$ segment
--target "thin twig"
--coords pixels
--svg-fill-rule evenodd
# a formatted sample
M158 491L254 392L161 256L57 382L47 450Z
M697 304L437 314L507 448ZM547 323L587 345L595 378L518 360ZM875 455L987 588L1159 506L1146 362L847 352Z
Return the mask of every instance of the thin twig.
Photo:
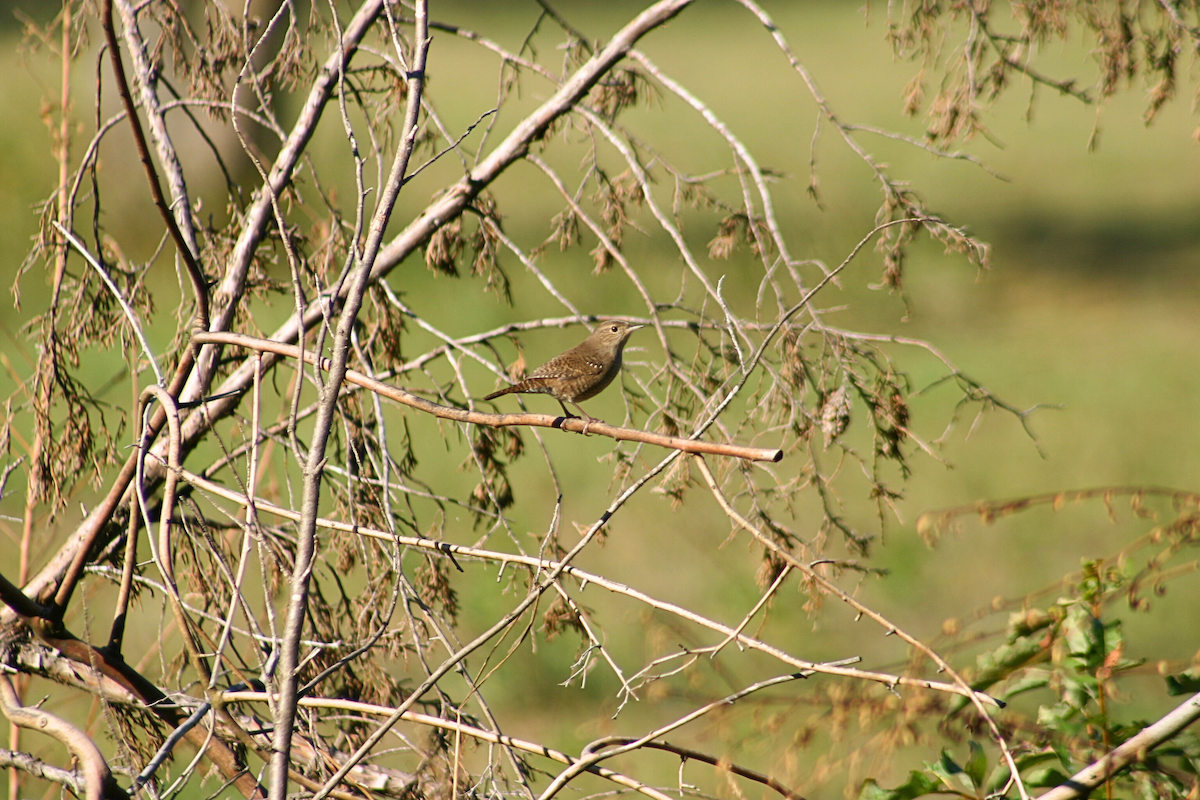
M976 708L997 742L1017 784L1018 790L1024 800L1029 799L1014 758L1001 731L985 708L985 704L996 705L997 701L983 693L972 690L968 683L938 654L929 647L850 595L811 567L798 559L749 522L729 504L709 468L702 458L697 458L697 464L705 481L714 497L730 519L746 530L765 547L788 564L798 569L809 579L853 608L860 615L870 617L886 630L888 635L897 635L911 646L922 652L936 664L939 670L948 673Z
M607 750L596 751L597 747L610 743L607 739L594 742L585 747L582 752L583 757L561 772L539 796L538 800L550 800L573 779L602 760L635 750L650 744L654 740L717 709L731 706L739 700L757 691L803 678L803 674L793 674L757 682L729 696L707 704L637 739L624 741ZM795 796L791 791L783 791L784 796L790 798Z
M405 721L469 736L480 741L493 743L535 754L569 765L577 763L577 759L541 744L485 730L459 722L417 712L405 711L399 717ZM356 701L335 698L305 697L298 702L302 707L351 711L357 714L381 717L387 717L395 712L392 708ZM595 767L586 771L657 800L672 800L669 796L632 778L602 767ZM265 693L245 691L229 691L222 696L225 702L267 702L269 698Z
M107 271L87 249L85 245L55 219L52 224L96 272L117 301L129 322L130 326L142 349L150 368L154 372L156 385L165 386L165 379L158 365L156 357L145 335L142 325L135 312L121 293Z
M567 575L581 581L582 585L593 584L711 630L727 639L733 639L741 647L764 653L798 670L879 683L889 687L908 686L959 695L968 696L970 692L955 684L905 676L848 668L845 659L832 662L814 662L798 658L772 645L740 632L736 629L709 619L679 605L660 600L636 589L607 578L602 574L586 571L561 560L553 560L483 549L422 537L401 536L354 523L322 518L317 523L324 529L347 532L441 554L449 558L480 559L504 565L513 564L527 567L536 575L547 573ZM181 470L181 476L199 489L243 505L249 503L243 495L186 470ZM298 520L298 513L257 498L255 503L259 511L291 520ZM982 692L975 692L984 702L999 707L999 703Z

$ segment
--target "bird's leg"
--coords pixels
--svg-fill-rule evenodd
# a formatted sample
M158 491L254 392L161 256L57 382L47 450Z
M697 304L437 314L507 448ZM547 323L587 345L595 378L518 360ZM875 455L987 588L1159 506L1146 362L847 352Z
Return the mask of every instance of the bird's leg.
M588 433L588 429L591 423L595 422L599 422L603 424L603 421L592 417L585 411L582 408L578 403L572 403L579 411L585 420L585 422L582 434L586 436Z
M582 409L578 404L573 403L583 415L586 420L583 433L585 436L587 433L587 427L590 422L595 421L588 415ZM557 398L564 413L565 418L579 418L568 410L563 400Z
M564 418L573 418L577 415L572 414L567 408L564 402L556 397L564 413Z

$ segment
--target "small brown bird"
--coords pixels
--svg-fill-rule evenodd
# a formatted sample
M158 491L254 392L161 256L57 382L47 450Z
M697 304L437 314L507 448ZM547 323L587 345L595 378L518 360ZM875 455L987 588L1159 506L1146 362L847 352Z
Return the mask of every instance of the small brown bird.
M567 410L566 402L574 405L589 423L598 421L583 411L579 403L597 395L609 385L620 371L624 346L632 333L643 326L630 324L619 320L606 320L581 344L555 357L536 369L525 380L490 394L483 399L490 400L509 393L542 393L551 395L558 400L567 418L574 416Z

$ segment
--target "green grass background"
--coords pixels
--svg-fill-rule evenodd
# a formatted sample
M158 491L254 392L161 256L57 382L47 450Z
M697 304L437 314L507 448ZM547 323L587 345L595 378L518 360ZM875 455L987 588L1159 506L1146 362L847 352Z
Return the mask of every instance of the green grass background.
M1200 234L1200 150L1192 137L1198 121L1186 87L1149 128L1142 122L1145 88L1137 79L1123 94L1095 108L1018 82L984 118L992 136L962 145L1006 180L963 161L941 161L916 148L862 133L859 141L939 210L993 244L993 269L983 273L930 245L916 246L906 272L907 301L865 288L878 279L879 256L865 252L823 299L826 306L845 305L830 320L842 328L925 338L996 394L1017 407L1056 404L1032 416L1036 446L1010 415L990 412L968 436L974 413L966 410L939 453L950 466L916 453L899 509L870 564L892 570L888 579L863 581L858 594L916 636L930 640L948 617L968 618L998 597L1019 598L1077 570L1081 559L1108 555L1147 527L1123 511L1113 523L1099 504L1029 512L986 528L972 521L932 551L915 535L914 522L922 511L972 502L1107 485L1153 485L1195 490L1200 453L1196 408ZM825 125L816 149L824 211L805 196L816 106L761 28L734 4L700 3L643 44L661 68L693 89L747 143L763 165L787 174L776 188L776 211L796 255L838 263L869 227L880 196L869 175ZM753 605L755 553L741 541L716 549L727 534L707 493L695 489L678 513L659 496L640 495L616 520L607 546L587 554L583 565L729 622ZM884 6L829 2L765 4L842 120L921 136L923 122L902 117L900 93L918 65L894 59L885 42ZM14 273L36 228L35 205L50 195L55 175L39 110L58 82L44 55L27 55L11 30L3 50L0 180L0 255ZM544 737L564 748L688 706L697 698L653 695L612 722L614 682L597 669L584 691L560 688L577 645L566 637L516 656L527 680L522 690L502 695L497 710L516 736ZM411 299L447 298L425 306L430 323L461 336L506 321L555 313L514 259L506 258L518 301L511 309L467 281L433 276L413 262L392 282ZM767 625L794 653L814 660L862 654L867 667L899 663L904 653L877 628L833 604L811 619L797 609L804 598L789 588ZM432 47L430 91L452 130L462 130L495 101L495 60L471 45L439 32ZM1175 581L1147 615L1126 614L1131 657L1187 661L1198 651L1195 576ZM608 441L547 436L566 491L563 527L591 522L609 501ZM697 173L726 164L724 146L671 97L626 116L629 125ZM635 297L618 273L592 278L586 248L544 261L588 313L641 313ZM517 168L499 186L507 233L528 246L540 240L559 204L530 168ZM482 31L515 50L537 13L533 3L467 2L435 5L434 15ZM0 385L8 394L36 356L19 329L44 303L47 281L37 273L22 278L23 307L0 311L7 371ZM132 257L147 257L160 236L137 175L104 222ZM631 662L682 632L646 622L640 609L604 598L593 587L582 600L613 611L646 640L623 635L609 644ZM551 488L543 470L530 462L512 471L528 530L539 533L548 522ZM582 31L602 39L629 18L633 3L563 3L558 6ZM1149 666L1128 680L1119 717L1150 717L1170 706ZM631 234L627 250L637 264L669 263L658 288L671 297L679 260L660 232ZM942 386L913 403L913 427L927 440L940 435L958 397ZM1095 65L1077 36L1046 48L1045 70L1089 80ZM752 263L705 264L711 275L729 274L729 298L750 308L756 286ZM450 162L408 191L392 226L397 230L455 168ZM423 441L427 479L452 483L461 454ZM921 352L896 353L916 388L942 375L940 364ZM520 103L503 117L501 128L549 93L545 83L527 77ZM318 163L345 163L339 125L326 128ZM531 364L562 349L561 336L525 337ZM488 619L493 599L466 595L465 626ZM119 370L120 358L85 365L82 376L97 386ZM844 497L853 520L869 524L874 509L850 488ZM750 736L734 756L769 761L774 750ZM21 527L6 517L0 562L8 564ZM106 170L131 165L117 140L104 151ZM172 276L159 282L160 307L172 306L179 290ZM283 301L257 310L264 329L291 307ZM471 541L468 520L447 519L448 538ZM786 689L762 704L763 713L790 708ZM603 395L592 414L617 414L619 399ZM655 346L646 336L631 358L654 362ZM20 492L1 501L6 515L20 515ZM700 253L712 231L695 229L688 236ZM79 87L92 80L86 59L77 65ZM716 724L698 737L731 741ZM1095 126L1102 130L1095 153L1086 147ZM109 400L119 403L127 390L119 383ZM76 106L85 128L91 112Z

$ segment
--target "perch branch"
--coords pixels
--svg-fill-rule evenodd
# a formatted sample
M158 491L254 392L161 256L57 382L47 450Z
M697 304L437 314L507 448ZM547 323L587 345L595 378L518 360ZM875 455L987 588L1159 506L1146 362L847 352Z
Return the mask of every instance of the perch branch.
M347 382L360 386L396 402L443 419L497 427L524 425L553 428L582 433L586 422L580 418L541 414L520 413L514 414L490 414L445 406L416 396L396 387L373 379L353 370L346 370L345 377ZM783 457L782 449L768 449L716 443L609 425L601 422L592 422L587 425L587 431L620 440L636 441L678 450L683 452L731 456L756 461L779 462ZM292 358L303 356L306 363L328 369L330 359L320 358L308 351L301 352L297 346L232 332L197 333L193 340L200 344L235 345Z

